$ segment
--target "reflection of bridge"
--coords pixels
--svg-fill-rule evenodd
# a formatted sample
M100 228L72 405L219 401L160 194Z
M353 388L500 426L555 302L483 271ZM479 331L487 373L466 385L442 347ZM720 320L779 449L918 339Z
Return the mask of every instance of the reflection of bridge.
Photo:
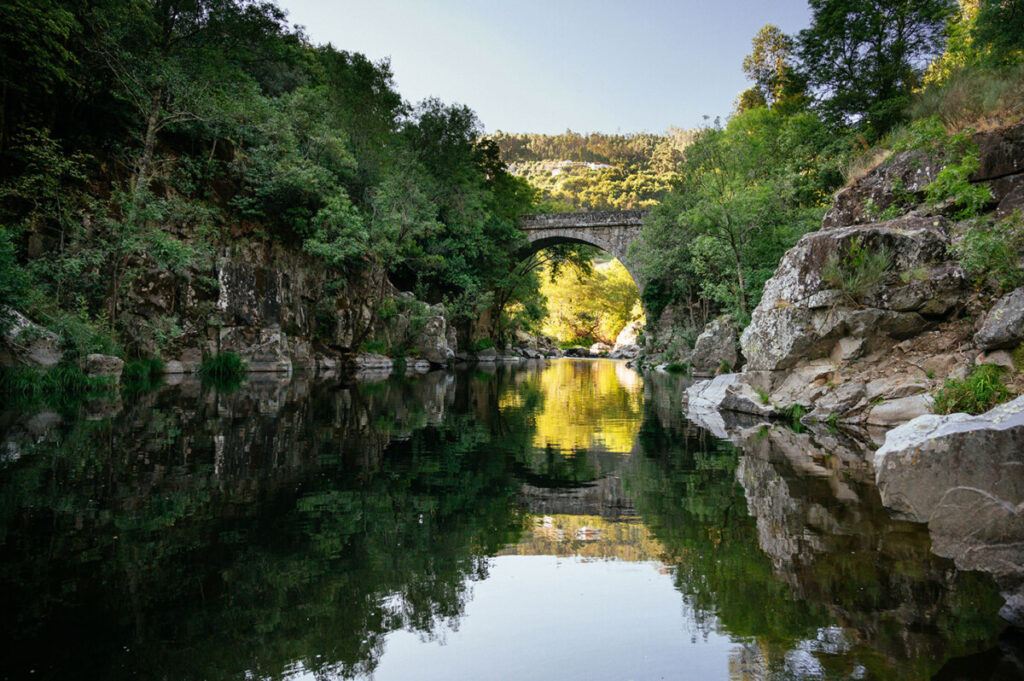
M592 483L576 487L562 488L544 488L524 483L518 495L518 502L532 515L576 515L599 516L610 519L636 515L632 499L623 492L621 477L611 476L602 478Z
M628 259L628 248L638 235L648 211L644 210L609 211L578 213L544 214L522 216L520 229L525 232L530 243L530 254L550 246L563 243L580 243L595 246L613 255L623 264L641 289L643 285L634 266Z

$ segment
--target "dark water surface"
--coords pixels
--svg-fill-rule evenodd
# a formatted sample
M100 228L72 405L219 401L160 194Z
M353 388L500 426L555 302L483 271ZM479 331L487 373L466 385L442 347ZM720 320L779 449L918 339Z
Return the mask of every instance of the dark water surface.
M745 452L685 421L678 401L683 385L671 376L639 377L620 363L563 360L524 368L445 373L354 386L256 378L232 394L218 394L191 382L70 412L0 414L0 677L7 679L490 679L616 680L679 679L1018 679L1024 666L1022 637L996 615L1003 601L986 575L958 572L950 560L933 555L926 527L894 519L882 508L869 464L837 458L817 461L799 454L803 435L776 426Z

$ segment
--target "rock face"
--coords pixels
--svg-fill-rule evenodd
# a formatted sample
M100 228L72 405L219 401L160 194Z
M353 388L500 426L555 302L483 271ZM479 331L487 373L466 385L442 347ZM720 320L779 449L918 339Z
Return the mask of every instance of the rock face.
M419 356L431 364L442 365L454 358L455 351L449 344L448 324L444 312L443 306L439 304L430 308L432 314L427 319L422 328L413 336L412 345Z
M891 427L932 411L931 393L948 377L963 377L975 362L1008 364L1006 356L987 351L1014 348L1024 342L1024 288L1013 292L994 304L968 282L951 247L964 229L946 217L949 205L923 206L924 188L937 177L941 164L916 151L895 155L839 194L823 221L823 230L805 235L782 259L740 339L746 374L766 374L756 381L780 409L798 405L811 411L809 418ZM1024 124L975 137L980 153L980 168L969 180L987 184L994 198L989 207L1008 211L1024 193ZM888 254L873 271L852 253ZM906 212L901 217L880 221L877 216L888 209ZM700 352L694 352L693 365L705 372L709 369ZM976 330L969 319L984 315L984 320Z
M974 340L981 349L986 350L1017 347L1024 339L1024 287L1017 289L1003 297L997 303L985 316L982 326L974 336Z
M59 339L56 334L34 323L18 311L7 308L0 311L0 329L4 330L0 338L0 364L7 365L20 364L45 368L49 368L59 363L63 357L63 352L59 346Z
M618 334L615 341L615 347L626 345L638 345L638 337L643 325L640 321L634 321L627 324Z
M918 282L903 284L900 273L926 268L930 276L932 268L943 270L949 238L944 218L912 214L899 219L881 223L808 233L783 258L774 276L766 284L762 298L741 338L741 345L749 370L777 371L792 368L801 360L827 357L840 339L866 340L869 350L888 338L901 340L915 335L928 326L921 312L932 313L935 298L958 301L966 290L961 273L926 279L934 285L928 290ZM864 302L870 306L858 308L824 281L823 273L830 258L842 258L854 242L871 251L889 250L893 266L879 286L886 290L876 292Z
M655 320L649 320L645 328L645 341L643 350L646 363L653 365L664 363L688 363L692 349L693 337L686 334L692 326L685 308L678 304L669 304Z
M696 340L690 360L692 371L695 376L705 376L712 375L725 365L727 373L737 367L739 357L736 349L738 330L735 323L729 315L723 315L710 322Z
M957 414L945 416L922 416L890 431L884 444L874 455L876 478L885 506L911 520L928 523L936 553L953 559L961 569L987 571L995 577L1009 603L1001 614L1017 624L1024 623L1024 396L980 416Z
M454 330L448 325L442 306L429 307L396 290L380 272L372 269L353 275L340 290L334 285L333 278L316 258L279 244L242 240L223 248L211 263L198 264L179 277L156 267L142 271L129 288L124 324L130 331L132 349L143 354L160 354L169 366L187 372L196 371L203 356L229 351L236 352L247 362L251 371L286 372L294 369L312 371L356 356L359 344L368 340L384 341L388 346L411 348L418 357L439 366L454 355ZM374 308L389 299L398 303L399 311L390 315L374 314Z

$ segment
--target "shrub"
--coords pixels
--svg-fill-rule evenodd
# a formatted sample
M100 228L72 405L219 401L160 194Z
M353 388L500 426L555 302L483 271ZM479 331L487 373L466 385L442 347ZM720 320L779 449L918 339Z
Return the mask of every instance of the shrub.
M388 350L388 345L385 341L375 340L363 342L360 346L360 351L368 353L385 354Z
M155 390L163 382L164 361L156 356L129 360L125 365L121 380L123 390L130 393L139 393Z
M892 265L891 252L886 247L872 252L864 245L861 238L857 237L849 245L844 254L834 253L828 258L822 271L822 280L832 288L840 290L854 303L860 304L873 287L879 284Z
M956 71L942 85L926 87L918 96L911 108L913 117L932 118L951 129L960 129L988 118L999 118L1004 123L1012 123L1024 114L1024 65L1019 65L1010 69L967 68Z
M101 395L112 389L113 385L108 378L89 378L75 362L64 361L46 370L23 366L0 367L0 395L5 396L4 405L26 407L33 406L41 402L56 407L68 406L85 397Z
M495 344L493 340L489 338L480 338L473 342L471 346L471 351L476 352L495 347Z
M202 381L222 392L230 392L239 388L248 369L247 365L236 352L225 351L203 359L200 368L200 374Z
M978 285L988 285L1001 292L1011 290L1024 284L1024 267L1021 267L1021 260L1024 253L1024 215L1018 210L1013 215L993 224L976 224L969 229L956 249L963 269Z
M950 378L946 380L942 388L934 394L935 403L934 408L937 414L946 414L964 412L970 414L981 414L1010 398L1010 393L1004 383L1003 375L1005 370L1001 367L983 365L974 368L970 375L964 380Z
M687 373L690 368L688 363L684 362L674 362L668 364L664 369L669 373L678 374Z
M6 228L0 225L0 331L3 331L6 321L3 316L4 309L8 307L20 307L26 284L25 273L18 263L16 257L14 241L14 235Z
M932 206L950 200L958 209L954 216L960 219L968 219L981 213L992 200L992 194L988 185L971 183L968 179L980 166L977 150L965 152L957 161L948 162L939 172L935 180L925 187L926 199Z

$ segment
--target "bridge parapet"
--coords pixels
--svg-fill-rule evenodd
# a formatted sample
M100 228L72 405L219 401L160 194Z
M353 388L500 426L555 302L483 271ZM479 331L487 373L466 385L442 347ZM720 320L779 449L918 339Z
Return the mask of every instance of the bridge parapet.
M650 210L629 210L627 211L598 211L577 213L535 214L521 216L520 228L526 231L557 229L561 228L570 229L575 229L599 227L641 227Z

